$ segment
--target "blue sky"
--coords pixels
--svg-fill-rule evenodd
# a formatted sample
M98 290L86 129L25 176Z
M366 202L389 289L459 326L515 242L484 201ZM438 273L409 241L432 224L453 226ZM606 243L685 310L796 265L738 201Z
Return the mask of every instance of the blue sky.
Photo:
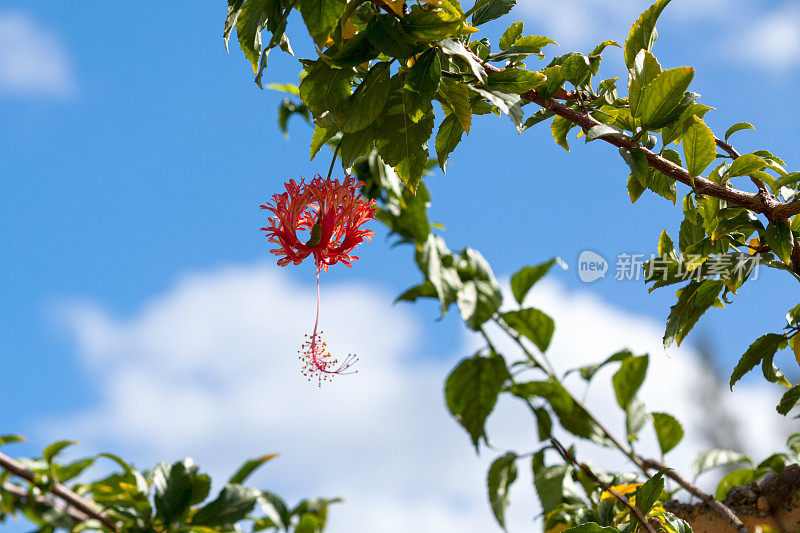
M0 412L0 431L28 434L33 440L10 451L35 454L49 439L79 437L89 450L118 446L120 441L83 431L84 413L112 413L108 371L135 372L137 366L109 362L149 349L134 338L153 309L180 299L181 284L221 287L225 267L245 279L260 275L303 293L296 299L307 303L314 272L307 267L277 271L260 230L265 215L257 207L287 180L326 171L330 154L323 151L313 163L307 157L311 129L297 120L290 125L290 142L277 130L276 110L282 94L259 90L234 40L227 55L221 39L225 2L202 2L190 9L178 2L103 3L7 0L0 5L0 191L0 277L3 281L0 312L5 394L13 407ZM651 254L663 228L676 237L680 211L660 198L647 195L631 206L625 189L626 169L614 148L571 138L572 154L555 145L545 124L518 135L507 118L477 117L471 133L451 157L446 176L438 172L427 180L433 196L432 218L445 224L449 247L473 246L487 256L499 277L507 277L521 266L559 255L574 268L554 274L551 302L588 300L662 327L675 295L667 288L649 295L642 282L613 280L613 258L620 252ZM697 71L692 89L703 94L702 102L715 107L706 120L719 134L736 121L753 121L759 132L741 132L734 139L741 152L765 148L783 157L791 168L798 168L795 128L800 105L794 95L800 62L800 10L794 2L742 2L674 0L662 19L656 52L663 66L694 65ZM690 338L710 337L727 373L749 343L765 331L782 327L784 311L797 303L793 283L780 274L762 271L762 278L746 287L727 311L710 311ZM628 27L648 2L627 0L612 14L597 0L575 0L547 6L521 0L513 13L526 23L526 32L551 35L565 47L588 49L608 37L623 42ZM434 392L457 357L467 354L471 342L455 315L436 324L434 306L379 307L375 315L397 323L410 337L388 350L415 376L430 365L426 383ZM322 281L334 300L349 306L345 288L352 287L367 309L377 299L385 303L418 280L408 248L392 248L380 229L374 242L358 250L361 260L354 269L334 268ZM612 261L610 277L587 286L579 281L574 267L579 252L592 248ZM265 77L274 82L296 82L298 68L295 59L274 51ZM161 453L181 453L176 446L137 448L135 438L128 451L145 462ZM608 75L620 75L619 49L609 49ZM313 312L298 311L297 333L307 329ZM99 330L109 338L123 330L129 332L106 342L91 336ZM311 53L307 42L292 43L300 55ZM392 323L363 327L392 332ZM657 348L658 331L643 343ZM290 486L288 492L316 489L310 486ZM485 30L496 41L497 25ZM359 321L371 317L354 308ZM466 438L454 437L469 452ZM455 424L443 431L457 435ZM667 357L655 348L652 357Z

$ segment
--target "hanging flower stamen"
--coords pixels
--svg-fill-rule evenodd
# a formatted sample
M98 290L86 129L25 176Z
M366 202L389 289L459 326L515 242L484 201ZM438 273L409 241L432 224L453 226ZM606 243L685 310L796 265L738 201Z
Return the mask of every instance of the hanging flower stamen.
M260 229L267 233L268 241L279 246L269 251L279 257L277 265L299 264L309 256L313 256L316 267L317 297L316 318L313 333L307 336L300 350L301 373L311 380L316 378L320 386L334 375L352 374L358 371L351 369L359 358L349 353L341 362L330 354L322 337L322 331L318 332L320 301L319 274L338 261L350 267L359 257L350 254L354 248L363 242L369 242L374 234L371 230L362 229L361 225L375 218L375 200L367 200L356 191L364 184L347 175L342 183L329 177L324 180L319 174L307 184L301 179L299 185L292 179L285 183L286 192L273 195L272 201L260 207L273 213L268 221L269 225ZM308 238L301 239L297 232L308 232Z

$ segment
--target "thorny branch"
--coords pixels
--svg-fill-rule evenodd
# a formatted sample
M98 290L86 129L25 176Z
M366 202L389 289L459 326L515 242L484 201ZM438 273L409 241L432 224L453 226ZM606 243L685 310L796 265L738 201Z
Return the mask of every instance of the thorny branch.
M118 529L114 521L102 512L94 502L80 496L56 480L53 480L50 492L65 502L68 507L85 515L84 520L88 517L98 520L112 532L117 533ZM32 483L36 483L37 475L33 472L14 459L0 452L0 468L4 469L13 475ZM69 513L71 517L76 518L81 515L76 513ZM2 490L7 490L5 483ZM42 503L49 503L45 501Z

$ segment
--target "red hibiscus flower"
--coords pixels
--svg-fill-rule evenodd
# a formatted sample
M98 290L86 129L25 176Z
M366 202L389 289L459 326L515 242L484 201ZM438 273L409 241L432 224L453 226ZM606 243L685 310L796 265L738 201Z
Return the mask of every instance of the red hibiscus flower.
M272 201L260 207L273 213L268 226L261 229L267 232L268 241L279 246L270 252L278 256L278 265L299 264L309 256L313 256L316 267L317 289L317 309L314 330L299 350L303 374L310 380L316 378L320 384L335 374L348 374L358 372L350 369L358 359L351 353L341 362L330 354L318 328L320 303L319 274L338 261L350 267L358 257L351 255L352 250L364 241L369 242L375 233L360 226L375 218L375 201L363 198L356 190L364 184L347 175L342 183L329 177L324 180L319 174L307 184L302 180L298 185L293 179L285 183L286 192L273 195Z
M293 179L285 183L286 192L273 195L272 202L259 206L275 214L269 220L269 226L261 229L267 232L269 242L279 245L270 252L282 257L277 261L281 267L291 263L298 264L312 254L318 270L326 271L329 266L339 262L349 266L359 257L350 255L355 247L363 242L369 242L374 232L359 227L366 222L375 218L375 201L363 199L356 189L364 184L347 175L341 185L338 180L316 176L308 185L302 179L299 185ZM297 232L308 232L302 241Z

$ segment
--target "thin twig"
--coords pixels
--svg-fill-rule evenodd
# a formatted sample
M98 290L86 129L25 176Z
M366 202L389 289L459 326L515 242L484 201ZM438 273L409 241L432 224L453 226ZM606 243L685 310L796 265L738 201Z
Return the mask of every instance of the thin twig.
M111 518L104 514L102 509L99 508L95 502L80 496L56 480L54 480L50 489L50 492L64 501L69 506L100 522L104 525L111 531L115 533L118 531L116 524ZM37 475L33 472L14 459L0 452L0 467L14 475L31 483L35 484Z
M701 177L691 177L687 170L675 164L661 156L641 146L630 137L620 135L600 137L605 141L620 148L630 149L637 148L643 152L650 166L658 170L663 174L691 187L694 183L694 189L699 193L722 199L773 219L779 215L784 218L800 212L800 201L796 202L783 203L770 196L743 191L722 185ZM553 99L542 99L534 89L520 95L524 98L570 121L587 131L601 123L589 114L581 112Z
M340 141L337 145L335 149L329 169L327 176L327 179L330 179L336 160L339 151L341 147L342 142Z
M733 160L737 159L740 155L736 149L731 145L725 141L715 137L715 144L719 147L729 155ZM750 178L751 180L762 194L770 194L764 182L760 179L751 175Z
M548 358L542 353L542 357L546 364L546 366L525 346L520 335L512 328L508 325L498 313L495 313L492 318L498 326L506 332L518 345L523 351L530 361L536 366L552 377L555 377L555 372Z
M39 504L49 506L56 510L64 513L77 523L83 522L91 518L87 515L79 510L57 503L41 495L33 495L24 488L9 482L4 482L0 484L0 492L4 491L11 494L18 499L23 499L32 500Z
M735 515L731 509L726 506L721 502L700 489L695 485L681 476L679 473L671 469L666 471L665 475L675 481L693 495L699 498L708 506L727 519L736 529L740 533L748 533L748 530L739 518ZM659 461L651 459L643 459L643 464L646 469L654 469L661 470L670 467Z
M578 407L582 409L596 426L611 443L617 449L623 454L646 475L650 475L648 470L669 468L657 460L643 458L635 453L630 447L626 446L601 422L597 419L583 402L575 397L565 386L564 389ZM738 517L726 506L721 502L703 491L670 468L665 475L672 479L688 491L702 500L711 508L730 522L739 533L748 533L747 529ZM498 322L508 335L516 340L528 355L532 356L513 330L509 325ZM559 382L558 378L553 371L538 365L552 379ZM535 410L529 399L525 399L531 411L535 416Z
M630 503L630 501L623 495L617 492L603 482L587 467L583 463L579 463L573 455L555 438L551 437L550 441L563 458L579 468L606 491L626 506L639 523L650 533L656 533L656 532L638 508Z

